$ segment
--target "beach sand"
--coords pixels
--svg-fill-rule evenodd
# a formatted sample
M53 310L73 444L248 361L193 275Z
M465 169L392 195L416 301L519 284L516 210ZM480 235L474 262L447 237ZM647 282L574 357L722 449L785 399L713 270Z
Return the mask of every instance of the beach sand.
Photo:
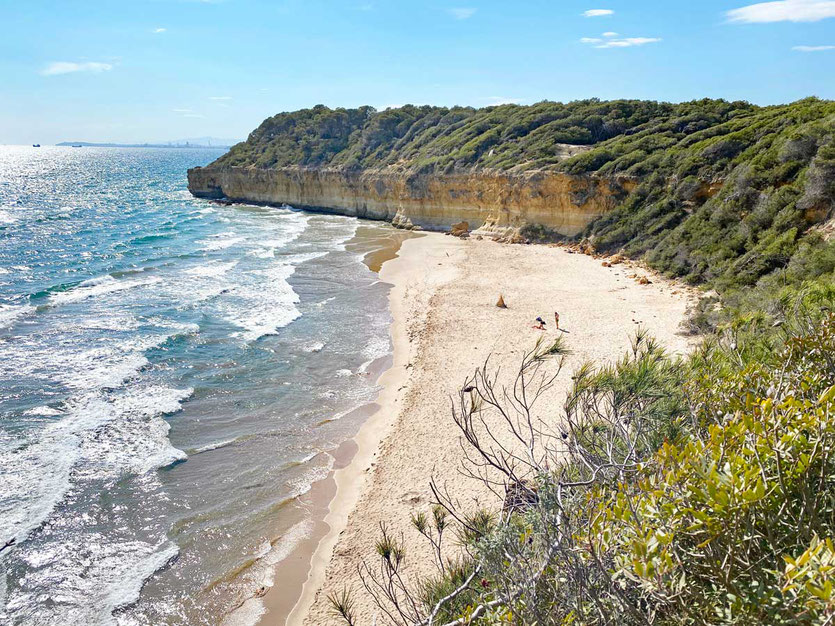
M390 299L394 352L392 366L380 377L382 391L358 435L341 449L339 466L321 488L321 499L330 503L307 552L292 570L296 590L300 571L310 570L301 595L286 620L289 598L299 594L268 594L265 600L267 612L260 623L317 626L341 623L333 617L327 594L352 587L360 624L371 624L376 610L359 583L356 566L364 559L374 562L374 543L382 520L406 541L408 572L427 575L433 571L428 549L409 521L411 513L431 508L430 478L444 476L451 491L467 506L498 504L482 485L462 477L457 471L462 459L459 437L450 412L451 399L471 372L489 356L491 364L515 373L523 352L533 347L539 337L556 338L552 314L558 310L565 343L572 352L554 387L539 402L538 413L558 422L573 371L584 362L613 360L623 355L636 328L645 328L671 351L684 353L693 340L682 333L680 326L693 293L627 263L604 268L600 260L558 247L501 244L486 240L463 240L430 232L423 237L404 240L398 257L383 264L380 278L393 284ZM531 328L537 315L547 321L546 333ZM276 587L285 587L288 582L280 568L276 574ZM632 275L650 277L651 284L639 285ZM500 294L506 299L507 310L494 306Z

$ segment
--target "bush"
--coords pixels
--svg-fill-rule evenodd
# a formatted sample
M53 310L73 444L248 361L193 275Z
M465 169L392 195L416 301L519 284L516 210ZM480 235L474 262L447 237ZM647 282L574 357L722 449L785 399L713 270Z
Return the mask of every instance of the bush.
M501 519L480 525L469 519L435 486L438 502L431 523L425 515L414 526L440 547L439 527L477 528L479 532L461 533L465 546L462 560L450 561L440 577L417 585L415 612L393 617L396 624L615 624L628 626L642 624L829 624L835 614L835 310L835 285L815 282L782 303L794 316L776 327L757 311L733 319L685 361L670 357L646 335L638 334L629 353L609 367L582 366L566 401L564 420L548 425L540 422L532 399L554 379L544 370L566 350L561 344L539 345L524 359L521 372L507 391L486 367L478 369L460 394L456 415L474 475L493 482L502 478L516 505L506 499ZM496 446L495 431L486 429L485 412L506 416L506 424L525 440L519 455Z

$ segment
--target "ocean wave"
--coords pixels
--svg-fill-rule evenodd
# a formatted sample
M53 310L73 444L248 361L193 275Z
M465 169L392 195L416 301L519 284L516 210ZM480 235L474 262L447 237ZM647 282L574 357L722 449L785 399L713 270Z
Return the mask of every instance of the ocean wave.
M22 585L12 590L7 599L5 610L16 623L114 625L119 623L112 613L136 602L145 583L153 574L173 561L179 553L177 546L168 540L155 543L121 537L117 540L103 533L81 527L75 535L65 536L63 540L46 544L35 554L29 554L25 560L31 571ZM47 597L60 598L60 602L43 602L42 598Z
M274 586L276 566L285 559L307 538L311 535L315 527L311 520L303 520L295 524L273 543L265 542L260 546L255 561L244 576L253 595L234 611L223 619L220 626L250 626L258 621L266 611L264 604L259 597L253 597L256 591L263 588L270 588Z
M263 259L274 258L276 255L276 247L270 247L254 250L251 254L256 257Z
M215 235L207 239L195 241L196 243L202 246L202 250L208 252L226 249L243 242L247 240L247 237L243 236L238 236L233 232L226 232Z
M239 440L238 437L226 440L219 441L186 450L186 453L190 455L195 455L226 447L235 443Z
M130 245L142 245L162 240L171 239L175 236L175 233L152 233L131 239L128 243Z
M17 222L19 218L6 209L4 208L0 208L0 225L8 225Z
M194 267L186 270L186 273L193 276L206 277L220 277L224 275L238 264L240 260L232 260L234 261L225 262L217 261Z
M75 470L77 478L100 479L117 479L127 475L140 475L186 459L186 453L174 447L168 439L170 426L163 416L178 412L182 407L182 403L194 393L192 388L182 390L155 386L143 388L129 388L115 395L95 397L75 407L75 412L88 416L88 421L103 424L97 428L85 430L81 438L81 455L83 460Z
M27 305L0 304L0 328L5 328L10 326L22 318L35 311L35 306Z
M73 424L62 421L49 426L33 441L17 441L14 449L0 450L0 473L3 477L0 487L0 528L2 532L0 543L13 539L20 543L46 520L55 507L64 497L70 486L70 472L78 456L79 442L73 431Z
M69 402L65 410L66 417L45 427L28 440L20 440L11 448L0 450L0 473L4 478L0 490L0 528L9 536L0 536L0 540L17 539L19 543L46 520L74 483L85 480L118 479L126 475L140 475L186 458L185 453L173 447L167 437L170 426L161 416L179 411L183 402L193 393L192 389L181 390L155 387L131 389L115 395L91 393Z
M54 416L61 415L64 413L62 410L44 405L32 408L23 412L24 415L33 416L53 417Z
M159 283L161 279L156 277L128 280L118 280L112 276L107 275L80 282L76 287L63 291L54 292L50 294L49 305L60 305L78 302L90 298L103 296L108 294L151 285Z
M325 345L323 342L318 341L306 345L303 349L305 352L312 353L317 353L324 349Z
M366 362L369 364L376 359L390 354L392 349L390 336L386 335L380 335L372 338L365 346L363 350L363 355L367 357L368 361Z
M256 271L252 273L256 277L264 276L265 281L254 280L250 285L239 285L234 288L232 293L239 306L227 315L227 320L245 330L235 334L248 342L254 341L264 336L274 334L301 316L301 312L296 306L300 299L287 280L296 271L293 265L279 265L268 269Z

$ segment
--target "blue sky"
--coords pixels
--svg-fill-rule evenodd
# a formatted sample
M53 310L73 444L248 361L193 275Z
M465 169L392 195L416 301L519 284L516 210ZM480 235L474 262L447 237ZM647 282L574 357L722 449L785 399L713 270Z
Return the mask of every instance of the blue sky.
M482 106L502 102L568 101L580 98L644 98L677 101L706 97L747 100L760 104L788 102L810 95L835 99L835 0L780 0L756 4L748 0L549 0L431 0L420 2L372 0L126 0L92 1L0 0L3 34L0 38L0 143L52 143L64 140L113 141L154 141L201 136L243 138L267 115L322 103L333 106L424 104Z

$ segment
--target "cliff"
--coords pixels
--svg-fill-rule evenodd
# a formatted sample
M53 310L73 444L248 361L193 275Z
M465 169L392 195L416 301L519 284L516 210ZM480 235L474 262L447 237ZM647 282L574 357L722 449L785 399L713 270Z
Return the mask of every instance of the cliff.
M272 116L211 165L189 171L189 189L197 196L300 207L390 221L399 226L443 230L463 220L483 234L505 237L528 225L521 233L529 240L549 239L554 232L584 238L598 250L645 258L652 267L694 283L709 283L715 287L751 285L776 272L811 262L805 257L835 213L835 102L809 98L789 104L760 107L747 103L708 99L676 104L631 100L505 105L484 108L412 106L376 111L371 107L332 109L322 106Z
M578 234L593 220L614 208L636 184L626 177L609 178L553 172L426 174L418 174L381 170L354 171L337 168L310 168L288 167L265 169L250 167L211 166L188 170L189 190L199 197L277 205L286 204L310 210L388 221L399 227L444 230L461 221L467 221L471 229L495 236L507 236L527 224L542 225L561 234L571 236Z

